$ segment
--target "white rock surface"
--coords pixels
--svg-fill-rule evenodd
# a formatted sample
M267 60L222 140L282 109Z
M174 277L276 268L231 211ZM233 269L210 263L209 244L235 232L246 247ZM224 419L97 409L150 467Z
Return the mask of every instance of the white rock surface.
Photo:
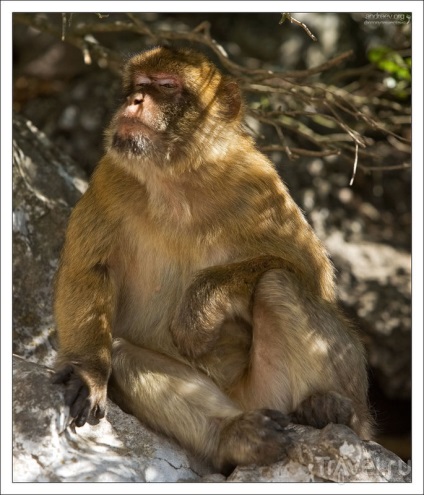
M13 361L14 409L13 466L13 482L106 482L169 482L197 480L200 474L210 473L206 466L202 466L194 460L189 458L183 450L168 440L148 430L133 417L121 411L119 407L109 401L108 417L95 425L87 424L80 428L69 427L61 433L61 423L65 414L61 387L50 383L51 371L42 366L14 357Z
M293 438L293 446L289 448L288 458L281 462L267 467L238 467L229 477L227 481L234 482L309 482L330 481L339 483L358 482L411 482L411 466L405 463L396 455L374 442L362 442L351 429L343 425L331 424L320 430L308 426L290 425L287 429L287 433Z
M64 413L62 387L50 383L52 371L45 367L14 356L13 363L13 408L14 412L13 465L13 481L18 482L129 482L223 482L292 482L331 481L341 483L356 481L379 482L402 482L411 480L411 468L395 455L374 442L363 442L348 427L341 425L329 425L321 430L305 426L291 425L286 429L293 441L286 459L271 466L260 467L256 466L239 467L226 479L192 457L171 441L149 430L133 417L123 412L110 401L107 417L96 424L89 424L77 429L69 427L63 431Z

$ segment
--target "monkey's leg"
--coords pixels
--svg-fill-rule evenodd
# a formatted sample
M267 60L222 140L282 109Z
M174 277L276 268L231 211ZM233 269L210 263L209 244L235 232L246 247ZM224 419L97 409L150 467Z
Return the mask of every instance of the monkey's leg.
M170 329L174 342L182 355L192 359L202 356L213 350L219 338L223 324L226 320L240 317L250 323L251 315L251 309L250 304L256 283L262 274L268 270L275 268L287 268L288 263L284 259L273 256L264 255L239 262L209 267L197 273L195 278L182 296L175 313Z
M288 417L276 410L264 409L245 412L220 391L213 381L201 372L173 359L159 353L134 346L123 339L116 339L113 344L113 370L109 385L109 393L112 399L126 411L132 414L153 428L175 439L183 446L211 462L219 469L226 472L237 465L250 464L268 464L274 462L283 456L290 438L284 428L288 423Z
M255 290L252 314L252 325L253 329L250 366L238 389L233 386L231 395L245 407L271 407L290 414L294 421L321 427L331 422L340 422L348 425L364 438L369 437L371 423L367 403L367 376L363 348L355 333L334 305L310 294L303 289L294 275L284 270L270 270L262 276Z

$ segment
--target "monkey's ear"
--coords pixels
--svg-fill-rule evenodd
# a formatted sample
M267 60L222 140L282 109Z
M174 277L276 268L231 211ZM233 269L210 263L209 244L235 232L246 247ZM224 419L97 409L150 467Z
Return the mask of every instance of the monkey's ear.
M224 118L229 121L235 120L239 115L241 110L242 104L242 98L240 89L238 84L233 80L229 80L223 79L220 85L219 91L218 98L221 103L220 108L220 117Z

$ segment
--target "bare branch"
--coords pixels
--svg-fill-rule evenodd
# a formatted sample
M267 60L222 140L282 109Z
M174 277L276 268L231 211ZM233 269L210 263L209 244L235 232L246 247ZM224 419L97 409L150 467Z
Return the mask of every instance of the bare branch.
M137 16L131 13L129 13L125 14L129 17L137 28L137 32L141 33L139 34L144 34L150 37L154 38L155 36L151 31L147 25Z
M279 20L279 24L281 24L287 19L292 23L293 23L302 27L311 39L316 43L317 39L312 33L306 25L300 21L299 21L292 17L290 13L281 13L282 17L280 21Z
M231 60L224 48L211 36L211 27L208 21L202 22L192 30L182 31L163 30L146 23L141 14L127 13L125 20L117 20L110 16L97 14L97 21L90 22L74 21L70 24L71 14L62 14L62 24L53 22L48 15L15 13L14 20L48 33L79 48L87 64L98 62L102 68L106 66L114 72L119 72L122 62L118 53L105 47L95 39L96 33L132 32L148 39L148 43L162 44L177 41L188 41L208 47L217 57L225 70L236 77L243 91L248 94L266 96L267 102L266 107L262 107L258 100L246 113L265 127L271 126L276 132L276 142L260 148L266 152L283 151L291 160L304 156L317 157L338 156L354 162L351 184L359 167L364 170L392 170L408 167L402 166L373 166L381 161L381 146L384 142L387 157L387 149L392 149L401 162L408 163L411 151L410 129L411 121L411 107L384 97L380 89L377 95L364 94L361 84L354 82L344 88L310 78L336 67L340 70L331 80L336 81L365 74L372 78L374 68L370 65L355 69L341 69L341 65L353 54L352 49L340 54L322 64L306 70L286 71L247 68ZM305 25L288 14L282 14L281 24L286 18L303 28L308 34L313 36ZM312 149L305 149L305 141L310 144Z
M355 150L355 160L354 162L352 176L350 181L349 186L352 186L356 175L357 166L358 162L358 149L359 151L358 143L356 143Z
M290 150L291 154L295 156L323 157L330 156L339 156L341 152L338 150L331 150L315 151L304 149L291 147ZM272 145L262 146L261 145L260 149L265 152L282 151L287 152L286 146Z
M383 166L362 166L361 168L366 171L388 171L403 170L411 168L411 164L408 163L404 163L399 165Z

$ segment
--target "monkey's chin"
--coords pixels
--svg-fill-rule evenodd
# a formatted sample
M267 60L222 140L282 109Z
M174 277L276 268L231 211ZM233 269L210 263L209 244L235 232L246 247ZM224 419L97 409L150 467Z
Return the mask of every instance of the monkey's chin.
M144 156L155 152L160 140L160 133L140 120L140 119L121 116L117 121L113 134L112 141L112 148L116 151L130 157L137 157Z
M120 153L134 157L140 156L138 157L149 155L156 151L156 147L152 141L141 135L133 135L131 134L123 136L118 133L115 133L112 140L112 148L119 153Z

